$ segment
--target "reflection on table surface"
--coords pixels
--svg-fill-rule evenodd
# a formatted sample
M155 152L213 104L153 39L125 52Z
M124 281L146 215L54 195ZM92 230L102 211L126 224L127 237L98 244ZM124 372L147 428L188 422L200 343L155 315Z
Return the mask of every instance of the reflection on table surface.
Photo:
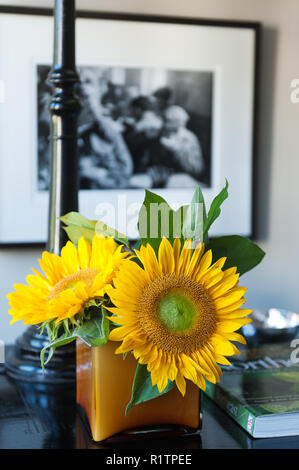
M130 440L126 442L96 443L92 441L85 420L78 411L76 405L74 388L64 388L26 383L16 383L10 379L0 369L0 449L38 449L73 448L84 449L88 448L99 449L130 449L134 448L147 449L155 448L172 449L232 449L251 448L284 449L299 448L299 436L291 437L264 439L253 439L238 425L209 399L204 396L203 405L203 428L201 434L191 437L176 437L160 439Z

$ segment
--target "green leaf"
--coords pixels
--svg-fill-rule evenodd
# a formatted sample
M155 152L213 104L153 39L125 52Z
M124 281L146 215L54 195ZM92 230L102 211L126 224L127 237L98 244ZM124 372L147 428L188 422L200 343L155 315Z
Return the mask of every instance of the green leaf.
M100 236L109 237L113 238L123 244L128 245L129 243L127 237L116 230L108 226L101 221L89 220L79 213L75 212L71 212L59 218L67 227L63 227L67 234L69 238L73 243L77 245L80 238L82 236L91 243L94 235L96 234Z
M93 316L91 320L85 321L81 327L76 331L76 336L82 339L88 346L93 347L99 346L107 343L110 330L110 323L106 315L106 311L104 307L98 307L94 306L89 308L88 310L91 310Z
M64 334L54 339L55 334L59 331L57 329L51 332L51 328L48 326L49 343L42 350L40 356L43 369L44 371L44 364L47 364L51 359L56 348L64 345L76 340L78 338L85 342L88 346L93 347L99 346L107 343L110 330L110 323L107 317L105 308L101 305L93 305L86 309L84 313L91 318L83 322L82 326L75 327L70 330L66 330ZM49 354L45 363L45 353L49 348Z
M76 337L71 335L69 337L67 334L63 334L60 338L52 342L47 345L41 350L40 357L43 373L44 371L44 365L48 364L52 358L56 348L67 344L70 343L76 339ZM45 353L48 348L49 352L46 361L44 359Z
M231 267L237 266L238 271L241 275L252 269L261 262L265 255L265 252L255 244L248 238L236 235L226 236L216 238L212 240L207 244L206 249L211 249L213 254L213 263L222 257L228 257L223 269L227 269Z
M228 197L228 182L226 179L226 184L225 186L217 196L213 200L209 210L208 215L205 221L204 222L203 235L203 239L206 240L208 235L208 231L211 226L214 222L219 216L221 212L220 208L222 204Z
M191 241L202 242L203 240L203 235L204 207L202 203L198 203L190 202L192 203L188 206L184 212L182 231L182 240L191 239Z
M142 245L149 243L157 253L162 237L167 237L171 243L173 240L173 211L166 201L158 195L153 193L148 190L145 190L145 197L139 213L138 224L138 228Z
M192 199L190 205L185 207L182 228L182 239L191 239L192 241L196 241L203 242L203 229L204 223L206 219L206 210L204 198L199 184L195 191Z
M204 197L202 192L201 189L200 185L198 185L194 193L191 203L196 204L201 204L203 208L203 219L204 223L207 217L206 213L206 209Z
M132 394L131 399L126 408L126 415L133 406L153 399L166 393L175 387L175 382L168 381L166 388L160 393L156 385L154 387L152 384L150 373L147 369L147 366L139 363L138 362L136 370L132 390Z
M65 225L70 226L75 226L84 228L88 229L92 229L94 230L98 222L94 220L90 220L86 218L81 214L77 212L71 212L59 218Z
M203 225L207 217L204 199L200 186L198 186L195 191L190 205L185 205L174 211L162 197L146 189L144 201L139 213L138 226L141 242L144 246L149 242L157 254L162 237L166 237L172 245L175 238L180 238L182 245L186 239L202 241L203 237Z
M71 212L59 218L67 226L63 227L67 234L70 241L76 245L78 245L79 239L83 236L88 242L92 243L92 240L95 234L96 224L97 226L97 221L90 220L86 218L78 212Z
M78 245L78 243L79 239L83 236L85 240L86 240L90 243L92 243L92 240L95 234L95 230L93 229L88 229L83 227L73 226L66 226L68 227L63 227L67 234L70 241L76 245Z

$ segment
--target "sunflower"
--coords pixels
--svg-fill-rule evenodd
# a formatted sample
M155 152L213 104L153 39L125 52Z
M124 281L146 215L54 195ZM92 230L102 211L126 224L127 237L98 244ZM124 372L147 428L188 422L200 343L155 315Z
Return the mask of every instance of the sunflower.
M147 368L151 375L152 384L157 386L160 393L164 390L169 380L174 381L183 396L186 390L186 379L192 380L200 389L205 389L205 378L214 383L218 382L222 372L218 364L230 365L229 361L224 357L241 353L231 341L245 343L243 336L234 332L252 320L245 318L252 311L240 308L245 301L243 296L247 289L238 285L237 268L222 269L227 258L221 258L213 264L211 249L204 253L205 245L199 245L193 252L188 248L190 242L186 241L182 249L180 239L175 239L173 246L167 239L162 238L157 257L150 244L143 246L136 253L144 268L131 260L126 260L113 281L115 288L110 291L110 298L115 306L109 309L113 314L109 319L119 326L110 331L109 340L123 342L114 352L121 353L132 351L139 364L147 364Z
M61 257L45 251L39 261L40 266L45 275L33 269L34 275L28 275L26 279L28 285L14 284L15 292L8 294L9 303L12 308L9 312L13 317L11 323L20 320L24 320L24 324L37 324L54 319L59 322L65 319L72 319L77 313L82 313L87 302L95 298L103 297L109 290L113 278L128 253L122 252L122 246L117 244L112 238L100 238L95 235L91 244L82 237L78 243L78 248L72 243L68 241L61 251Z

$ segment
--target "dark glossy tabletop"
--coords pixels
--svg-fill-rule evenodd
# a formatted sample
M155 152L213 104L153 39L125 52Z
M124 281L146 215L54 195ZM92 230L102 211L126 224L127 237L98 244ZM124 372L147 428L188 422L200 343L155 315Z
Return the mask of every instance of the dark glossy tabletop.
M72 448L83 449L90 448L109 449L152 448L177 449L245 449L249 448L272 449L299 449L299 437L290 437L266 439L253 439L228 416L210 400L204 396L203 405L203 428L201 434L195 437L174 438L156 442L152 440L130 442L126 443L102 444L94 443L90 438L88 431L79 415L76 406L74 388L52 388L48 386L35 386L29 383L16 383L7 377L2 366L0 370L0 449L51 449Z

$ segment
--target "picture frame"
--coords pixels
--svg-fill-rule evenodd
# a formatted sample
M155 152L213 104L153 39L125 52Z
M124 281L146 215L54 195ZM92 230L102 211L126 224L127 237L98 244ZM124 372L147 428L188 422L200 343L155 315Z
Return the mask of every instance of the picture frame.
M211 237L233 233L248 236L253 236L254 182L254 162L256 150L257 84L260 23L230 21L78 11L76 23L76 44L78 69L83 80L79 93L83 93L84 112L88 111L97 117L94 122L85 117L79 125L80 163L84 159L79 197L80 212L90 219L99 219L127 234L131 240L137 237L136 226L137 214L144 197L144 188L153 189L175 208L191 201L196 184L201 182L208 207L228 179L230 198L222 207L223 215L212 227ZM10 50L0 45L0 79L2 83L3 97L0 107L0 246L43 244L46 240L48 216L47 158L42 158L50 152L47 146L46 107L47 87L45 81L52 59L53 18L51 9L8 7L1 6L0 11L0 30ZM144 113L138 121L132 111L133 103L135 99ZM104 91L94 100L95 80L104 84ZM132 122L137 130L130 141L125 132ZM118 151L118 160L113 161L111 148L122 148L122 141L127 149ZM149 133L140 145L136 145L138 133ZM113 120L117 130L106 125ZM201 157L203 170L197 172ZM141 97L145 99L146 105L137 100ZM127 166L129 154L133 162ZM121 145L115 135L122 137ZM94 106L100 102L99 110ZM141 169L135 168L141 162Z

